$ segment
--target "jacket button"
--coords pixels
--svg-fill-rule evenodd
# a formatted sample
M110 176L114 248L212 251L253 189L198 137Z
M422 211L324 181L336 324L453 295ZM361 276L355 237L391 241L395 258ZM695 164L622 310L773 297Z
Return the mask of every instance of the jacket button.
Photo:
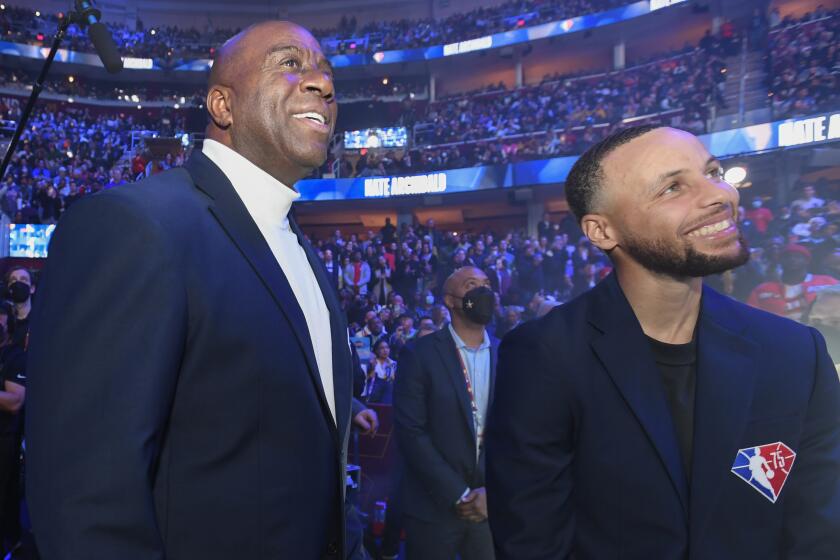
M327 554L331 556L334 556L338 554L338 548L337 543L333 542L328 543L327 550Z

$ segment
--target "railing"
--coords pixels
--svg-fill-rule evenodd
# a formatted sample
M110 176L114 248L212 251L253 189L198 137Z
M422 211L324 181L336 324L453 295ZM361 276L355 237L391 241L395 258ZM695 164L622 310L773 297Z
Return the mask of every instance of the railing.
M667 61L677 60L687 56L695 55L700 49L696 48L692 50L667 57L625 68L599 72L577 76L561 77L536 84L524 85L520 87L512 89L499 89L461 94L454 96L437 99L434 104L448 103L468 99L473 99L481 97L487 97L526 90L539 88L548 85L554 85L567 82L584 81L611 76L611 75L628 73L644 68L657 65Z
M0 119L0 134L6 135L6 134L10 135L13 134L18 124L15 121L6 119Z
M508 142L537 136L550 135L566 132L573 132L586 130L587 128L598 129L606 128L612 126L617 123L604 122L591 125L579 125L570 127L536 131L511 135L490 137L430 145L417 145L418 148L434 149L475 144L485 142ZM661 118L674 117L685 112L685 108L678 108L661 112L623 118L620 122L622 124L642 124L647 121Z
M748 49L746 36L744 36L741 41L740 65L741 67L740 74L741 74L739 87L738 108L738 124L744 124L746 87L747 80L750 74L747 70L747 53Z
M158 131L146 130L139 131L137 130L130 131L130 142L127 146L123 156L129 156L135 152L138 145L140 145L147 138L155 138L159 136Z

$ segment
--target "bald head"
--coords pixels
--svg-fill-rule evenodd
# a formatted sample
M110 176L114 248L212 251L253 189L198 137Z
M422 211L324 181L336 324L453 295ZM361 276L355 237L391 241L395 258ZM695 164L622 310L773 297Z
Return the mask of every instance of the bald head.
M207 108L211 121L207 128L207 137L232 149L289 187L325 161L328 143L334 129L337 113L331 64L324 55L317 40L303 27L288 21L267 21L250 26L227 41L218 49L208 81Z
M265 46L283 37L295 35L309 43L311 47L321 50L317 41L308 30L292 22L279 20L259 22L247 27L226 41L216 52L208 81L208 90L216 85L225 85L229 86L240 82L243 78L247 78L250 69L262 63L262 58L265 54Z
M466 292L478 286L487 285L489 288L489 280L487 276L481 269L471 266L466 266L456 270L446 279L443 289L445 296L444 300L448 308L452 309L459 306L454 302L450 302L450 296L457 298L462 298Z

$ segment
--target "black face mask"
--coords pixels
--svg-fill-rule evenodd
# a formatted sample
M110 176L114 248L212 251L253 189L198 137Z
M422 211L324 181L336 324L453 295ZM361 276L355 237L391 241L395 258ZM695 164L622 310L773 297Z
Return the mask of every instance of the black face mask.
M10 284L7 291L7 296L13 303L20 304L26 302L29 298L31 293L31 289L29 285L19 281L17 281Z
M491 289L485 286L481 286L472 289L465 294L462 299L462 308L467 318L471 321L477 324L486 325L492 320L495 307L495 294Z

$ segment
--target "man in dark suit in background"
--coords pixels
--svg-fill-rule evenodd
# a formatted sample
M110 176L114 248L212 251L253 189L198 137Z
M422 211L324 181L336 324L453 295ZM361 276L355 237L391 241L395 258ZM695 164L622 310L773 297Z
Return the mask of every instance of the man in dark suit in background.
M836 559L840 548L840 382L817 330L756 310L703 287L702 277L744 264L749 254L737 228L738 192L723 180L722 166L693 135L675 129L647 126L622 130L588 150L574 166L566 182L567 199L591 242L610 256L616 272L583 296L508 334L501 348L496 394L487 432L487 496L497 557L505 560L576 559Z
M488 525L484 484L484 455L482 442L487 408L493 397L497 341L487 334L486 326L492 318L495 305L495 294L490 290L488 277L477 267L464 267L454 272L444 283L444 300L453 322L437 332L417 340L414 346L403 349L397 369L394 402L394 416L399 448L405 463L403 507L406 518L408 560L454 560L457 553L462 560L493 560L493 547Z
M45 560L78 559L342 559L346 557L344 498L346 453L351 411L351 359L343 313L319 259L288 213L298 195L293 184L324 162L337 114L331 67L314 36L294 23L272 21L251 26L219 48L211 74L206 102L211 120L202 152L194 152L185 167L161 173L138 184L82 199L61 220L52 241L32 325L27 423L27 490L36 541Z
M329 282L336 292L339 290L339 279L342 273L340 264L334 257L334 252L330 249L325 249L323 253L324 268L325 268Z

